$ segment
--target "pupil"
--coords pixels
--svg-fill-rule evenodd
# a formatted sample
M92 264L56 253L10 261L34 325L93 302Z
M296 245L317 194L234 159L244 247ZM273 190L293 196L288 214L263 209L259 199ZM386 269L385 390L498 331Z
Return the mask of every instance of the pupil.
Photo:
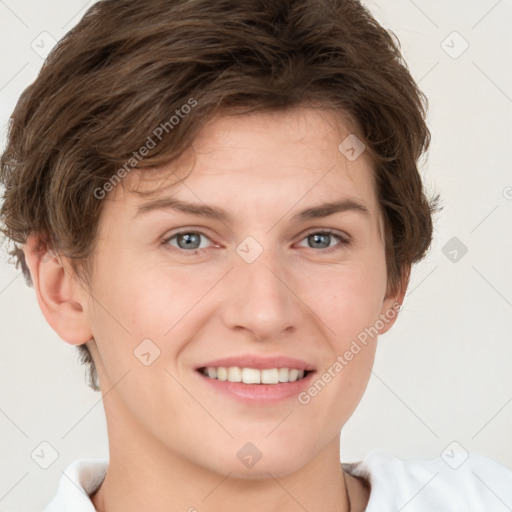
M310 236L310 239L314 239L313 240L315 244L318 242L319 242L323 249L329 246L329 244L328 237L331 235L325 234L315 234ZM324 238L324 242L327 242L322 244L321 238L323 237Z
M199 239L199 238L198 234L193 234L195 233L187 234L189 233L181 235L178 237L178 245L182 248L190 248L194 243L198 243ZM186 242L183 245L179 242L184 241ZM194 247L192 248L196 248L198 247Z

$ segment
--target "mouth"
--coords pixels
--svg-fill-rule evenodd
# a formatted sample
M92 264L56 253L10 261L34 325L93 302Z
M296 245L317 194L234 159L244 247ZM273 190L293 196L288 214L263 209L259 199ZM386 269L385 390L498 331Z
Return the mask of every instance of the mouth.
M256 384L269 385L276 385L282 383L289 383L299 381L307 377L313 370L308 370L286 367L261 369L250 367L240 367L236 366L226 367L223 366L215 367L210 366L197 369L205 377L223 382L242 383L252 385Z
M216 393L246 404L262 406L276 404L286 400L296 399L297 395L309 385L315 372L314 366L298 359L281 356L271 356L245 355L247 356L232 357L206 362L194 369L204 383Z

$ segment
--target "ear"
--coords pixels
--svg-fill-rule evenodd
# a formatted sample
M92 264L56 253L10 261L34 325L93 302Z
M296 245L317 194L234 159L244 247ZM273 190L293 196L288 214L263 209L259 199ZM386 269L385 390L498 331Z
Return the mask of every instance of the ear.
M48 323L63 340L72 345L81 345L93 338L85 312L85 307L88 294L71 271L64 267L62 260L46 247L38 235L30 235L22 248L25 256L25 260L30 272L39 305L42 312Z
M398 284L395 293L391 294L387 294L383 302L380 318L384 326L379 329L379 334L384 334L393 326L397 318L405 296L409 282L410 277L411 267L409 266L403 270Z

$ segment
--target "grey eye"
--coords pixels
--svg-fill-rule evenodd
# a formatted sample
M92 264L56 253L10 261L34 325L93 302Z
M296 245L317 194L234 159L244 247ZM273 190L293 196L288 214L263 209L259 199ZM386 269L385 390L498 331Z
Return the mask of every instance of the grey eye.
M175 233L164 242L178 249L191 251L201 249L206 247L207 245L203 244L201 247L202 238L206 241L210 240L204 234L197 232L185 232Z
M329 247L330 238L332 238L332 234L322 233L316 233L318 234L313 234L308 236L308 242L311 243L313 248L325 248Z
M179 234L176 236L179 247L183 249L195 249L199 248L201 239L201 235L197 233L187 233L183 234Z

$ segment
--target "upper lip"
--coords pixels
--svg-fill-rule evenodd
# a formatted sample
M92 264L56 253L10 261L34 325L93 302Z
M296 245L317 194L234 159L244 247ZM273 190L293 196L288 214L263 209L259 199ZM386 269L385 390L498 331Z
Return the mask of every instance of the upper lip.
M281 355L269 356L249 355L234 356L212 360L198 366L196 369L211 367L233 367L250 368L263 369L284 368L288 368L309 371L313 371L315 367L302 360Z

